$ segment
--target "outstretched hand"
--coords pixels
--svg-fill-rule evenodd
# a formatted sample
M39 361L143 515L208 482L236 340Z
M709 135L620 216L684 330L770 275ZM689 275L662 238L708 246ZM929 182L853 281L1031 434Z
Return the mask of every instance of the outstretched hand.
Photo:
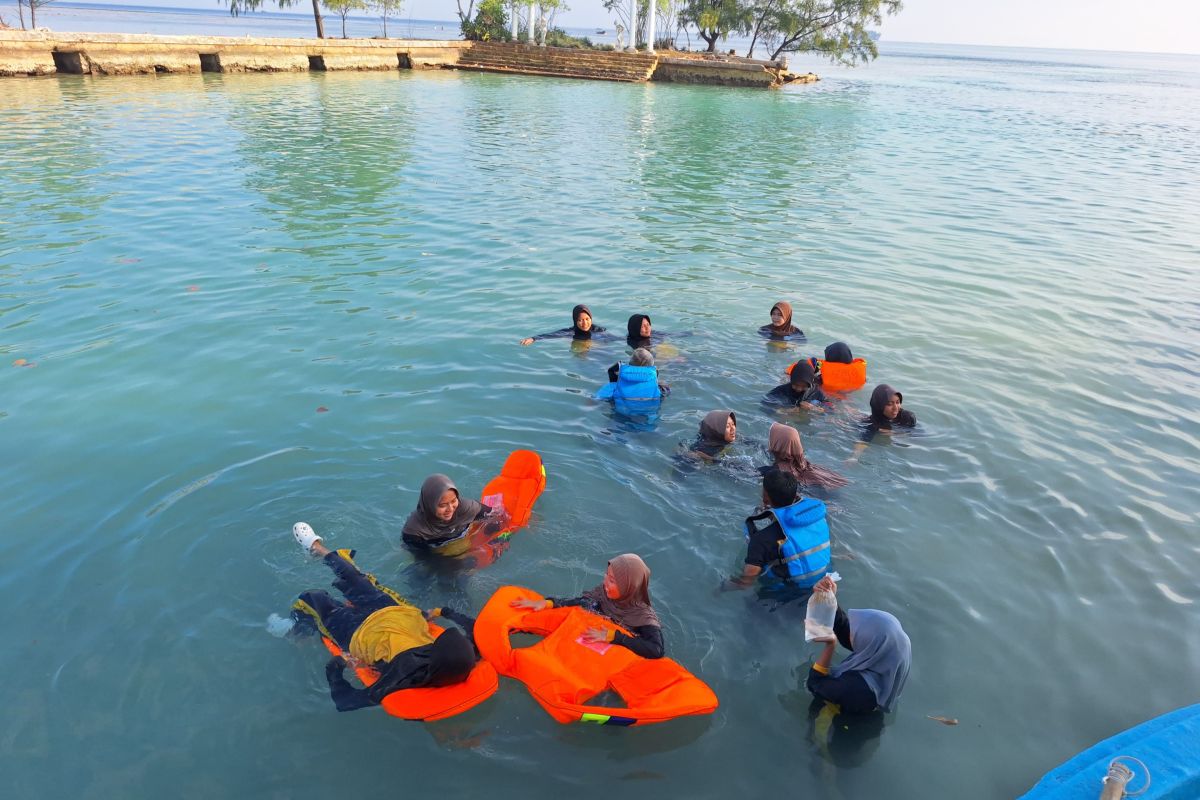
M581 637L585 642L602 643L609 641L609 630L603 627L591 627L584 632Z
M545 609L549 605L547 601L543 600L534 600L522 598L510 601L510 607L520 609L539 611Z

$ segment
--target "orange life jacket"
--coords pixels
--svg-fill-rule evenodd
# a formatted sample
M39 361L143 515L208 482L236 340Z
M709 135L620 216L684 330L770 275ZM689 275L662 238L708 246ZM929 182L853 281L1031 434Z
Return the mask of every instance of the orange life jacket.
M865 385L867 378L867 362L861 358L854 358L850 364L838 362L832 362L814 358L813 361L821 378L821 388L826 391L837 392L844 392L855 391ZM794 364L787 366L785 371L790 377Z
M864 386L867 379L867 362L861 358L854 358L850 364L818 360L823 389L827 391L840 392L854 391Z
M479 704L493 695L498 687L498 676L493 666L485 661L479 661L464 682L438 687L422 687L397 690L385 696L380 704L389 714L406 719L429 722L446 718L463 712ZM371 667L355 667L356 675L365 686L370 686L378 680L379 674ZM339 646L327 637L322 636L322 641L334 656L345 656ZM436 640L446 629L429 622L430 632Z
M579 641L584 631L595 626L615 627L612 621L578 607L564 607L533 611L511 608L510 602L517 599L543 600L539 594L519 587L507 586L499 588L481 611L474 628L475 641L484 659L491 663L499 673L523 681L536 701L559 723L584 722L624 726L662 722L682 716L712 713L718 706L717 697L708 686L670 658L646 659L621 646L599 644L596 649ZM587 705L587 701L611 688L627 703L625 708ZM514 649L509 636L515 632L535 633L545 637L533 646Z
M546 472L540 457L536 452L528 450L516 450L509 455L499 475L486 484L481 494L483 498L499 494L503 496L505 508L510 515L510 522L501 535L517 530L527 524L534 505L546 485Z
M510 518L505 528L483 540L466 534L435 546L432 550L442 556L457 557L469 553L474 557L477 569L493 563L502 548L496 548L491 545L505 543L514 531L528 524L534 504L546 486L546 472L539 455L531 450L516 450L509 455L500 473L486 484L480 496L484 500L499 495Z

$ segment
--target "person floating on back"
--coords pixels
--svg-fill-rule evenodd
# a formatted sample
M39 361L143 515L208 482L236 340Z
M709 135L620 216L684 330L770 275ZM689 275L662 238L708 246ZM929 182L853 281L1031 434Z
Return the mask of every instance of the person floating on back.
M747 550L742 573L731 581L733 587L742 588L761 583L764 587L794 589L806 592L828 572L830 562L830 538L824 503L819 500L799 497L797 479L790 473L774 468L763 477L763 501L768 509L745 519Z
M594 325L590 309L585 304L579 304L572 309L572 326L554 331L525 338L520 341L520 345L529 345L536 341L569 337L575 340L590 340L594 338L601 338L600 335L606 333L606 328Z
M349 655L357 666L371 667L380 674L377 681L364 689L356 689L345 678L346 657L334 657L325 667L332 700L341 712L380 704L387 695L401 689L444 686L465 681L479 658L471 638L474 619L447 609L433 609L427 616L442 616L462 626L467 635L450 627L436 637L430 632L426 614L393 591L379 585L373 576L359 572L350 550L330 551L307 523L299 522L293 528L293 536L306 552L321 558L337 576L333 584L347 599L343 604L324 591L312 590L301 593L292 610L296 633L319 631Z

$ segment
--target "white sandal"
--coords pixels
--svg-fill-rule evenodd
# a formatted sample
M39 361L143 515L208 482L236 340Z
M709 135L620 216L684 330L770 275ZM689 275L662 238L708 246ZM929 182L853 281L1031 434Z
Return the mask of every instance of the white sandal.
M316 534L312 527L307 522L298 522L294 524L292 532L295 539L305 551L311 554L315 544L322 540Z

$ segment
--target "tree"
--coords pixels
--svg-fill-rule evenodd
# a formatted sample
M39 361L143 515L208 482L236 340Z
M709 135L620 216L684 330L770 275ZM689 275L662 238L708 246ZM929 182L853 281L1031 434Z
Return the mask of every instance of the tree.
M341 18L342 35L343 39L347 38L346 29L346 18L352 11L365 10L369 8L367 0L324 0L324 4L326 8L336 14Z
M894 15L902 9L902 0L759 0L754 28L756 33L777 44L771 56L773 61L786 52L817 52L829 57L832 61L852 66L862 61L875 59L879 52L868 26L880 26L885 15Z
M508 18L505 0L481 0L476 11L473 19L460 19L460 28L465 39L476 41L507 40L512 36L508 28ZM467 13L472 11L470 6Z
M54 0L23 0L28 6L30 13L30 28L36 30L37 26L36 19L36 10L41 7L46 5Z
M262 7L264 0L225 0L229 7L232 16L236 16L258 10ZM325 38L323 20L320 13L319 0L312 0L316 29L317 38ZM276 0L277 5L281 8L286 8L295 5L300 0Z
M385 39L388 37L387 30L387 20L389 16L398 16L401 6L401 0L373 0L372 6L381 13L383 27L382 32Z
M751 25L751 7L738 0L686 0L680 13L681 22L693 24L697 27L699 35L708 45L707 52L715 52L717 40L726 38L730 32L749 32ZM804 2L804 0L795 0L795 2Z

